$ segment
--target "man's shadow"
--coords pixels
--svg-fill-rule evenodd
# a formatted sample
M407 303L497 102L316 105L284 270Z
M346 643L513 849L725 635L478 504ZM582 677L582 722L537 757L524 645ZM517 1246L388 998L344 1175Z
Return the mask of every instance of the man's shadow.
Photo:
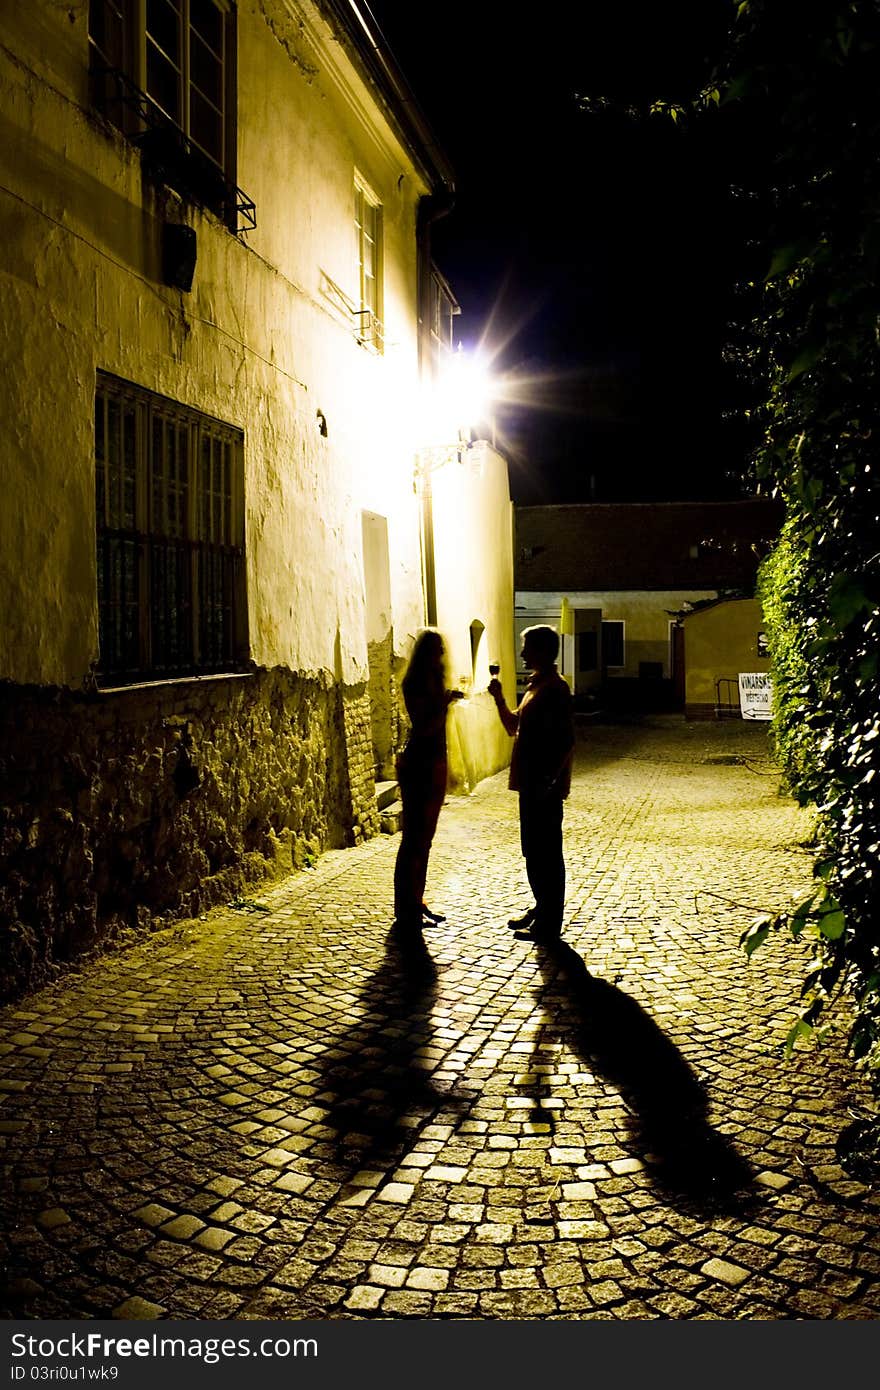
M591 975L581 957L563 941L539 944L537 954L543 982L537 996L555 1036L565 1041L594 1073L613 1083L628 1110L629 1149L646 1160L647 1173L671 1200L683 1200L687 1205L742 1206L755 1176L745 1159L709 1124L707 1092L681 1053L637 1002L612 984Z
M315 1099L327 1112L321 1124L336 1131L336 1163L384 1169L395 1163L412 1142L420 1120L459 1103L456 1097L432 1084L428 1055L419 1051L430 1047L433 1035L431 1017L437 990L437 968L421 937L406 937L393 928L387 934L383 963L367 978L357 995L363 1008L352 1021L351 1031L321 1060L319 1093Z

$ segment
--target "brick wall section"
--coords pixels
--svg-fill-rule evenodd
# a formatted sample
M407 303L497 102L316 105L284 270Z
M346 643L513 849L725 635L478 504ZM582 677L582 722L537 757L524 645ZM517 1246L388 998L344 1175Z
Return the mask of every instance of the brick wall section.
M343 703L344 725L344 744L347 754L347 779L350 790L350 824L351 840L357 844L379 832L379 820L375 788L375 770L372 738L370 697L368 688L364 686L345 693Z
M365 689L342 690L329 678L305 678L278 668L241 677L177 682L93 695L0 684L0 996L9 997L47 977L56 966L135 930L145 931L155 917L189 917L242 891L247 884L288 872L325 848L358 842L377 831L368 694Z

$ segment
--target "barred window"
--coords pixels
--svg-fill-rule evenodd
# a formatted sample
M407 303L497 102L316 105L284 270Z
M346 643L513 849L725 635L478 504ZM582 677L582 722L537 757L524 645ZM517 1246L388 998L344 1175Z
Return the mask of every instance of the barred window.
M97 571L100 632L99 676L103 684L132 682L139 679L242 669L247 655L243 496L243 433L210 417L104 373L97 374L95 431Z

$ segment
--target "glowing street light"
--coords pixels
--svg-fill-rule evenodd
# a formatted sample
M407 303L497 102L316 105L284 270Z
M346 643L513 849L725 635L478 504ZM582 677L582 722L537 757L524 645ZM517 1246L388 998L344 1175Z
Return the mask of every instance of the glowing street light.
M427 449L432 455L437 452L444 456L443 461L453 455L460 457L461 451L468 447L480 426L488 423L492 434L491 415L495 394L488 359L480 353L466 353L460 349L443 359L436 374L426 386L427 401L421 430Z

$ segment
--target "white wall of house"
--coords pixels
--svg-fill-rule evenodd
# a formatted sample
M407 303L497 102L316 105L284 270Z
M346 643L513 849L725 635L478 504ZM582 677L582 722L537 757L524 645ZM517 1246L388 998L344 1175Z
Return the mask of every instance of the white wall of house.
M393 623L402 643L416 630L421 616L418 516L411 478L418 420L400 404L414 399L417 384L415 209L428 185L313 5L243 2L238 5L238 182L256 202L258 227L235 237L217 219L145 180L138 151L88 107L87 4L3 6L0 12L0 205L6 230L1 287L0 397L6 428L0 546L4 600L0 634L0 676L16 681L80 687L98 656L93 421L96 370L106 371L243 429L250 655L259 665L330 674L349 683L365 679L367 667L360 515L363 508L388 518ZM383 207L385 349L381 355L359 345L338 291L357 297L353 196L355 171L366 181ZM197 231L198 258L190 294L163 285L159 268L161 223L185 221Z
M515 674L512 620L512 512L506 459L483 440L464 452L461 462L450 461L432 474L437 623L447 645L449 682L464 691L466 699L450 707L448 734L451 786L465 791L509 763L511 742L500 724L493 699L487 694L490 663L498 663L508 702L515 704Z
M624 666L607 670L608 678L638 678L640 662L661 662L663 678L671 678L671 646L669 628L672 615L686 604L717 597L718 590L669 590L665 591L581 591L566 593L559 591L526 592L518 590L515 595L515 611L517 631L533 623L546 622L559 627L563 600L572 608L601 609L603 622L624 622Z
M0 996L117 932L147 927L156 917L192 915L266 875L288 872L328 846L350 844L379 830L374 781L404 735L393 677L424 617L419 510L413 470L420 446L417 207L442 173L426 169L433 156L407 140L340 37L311 0L240 0L233 8L237 31L236 182L256 204L256 228L238 232L146 172L140 151L92 105L87 0L34 0L0 4L0 322L0 406L4 421L0 518L0 753L6 834L0 856ZM110 680L100 673L96 472L96 384L101 372L198 414L198 422L160 406L194 440L205 416L240 430L247 641L217 674L156 679L176 661L150 663L146 601ZM356 178L381 207L382 351L363 343L353 308L360 296L355 219ZM168 222L193 229L198 251L191 291L170 287L162 268L162 234ZM148 414L156 399L127 394L129 417L137 423L140 513L150 490ZM168 631L195 632L183 578L180 599L156 582ZM125 517L123 545L145 573L157 552ZM105 612L132 611L125 586L106 584ZM166 470L162 509L178 504ZM188 652L177 671L203 670ZM227 602L218 584L214 614Z

